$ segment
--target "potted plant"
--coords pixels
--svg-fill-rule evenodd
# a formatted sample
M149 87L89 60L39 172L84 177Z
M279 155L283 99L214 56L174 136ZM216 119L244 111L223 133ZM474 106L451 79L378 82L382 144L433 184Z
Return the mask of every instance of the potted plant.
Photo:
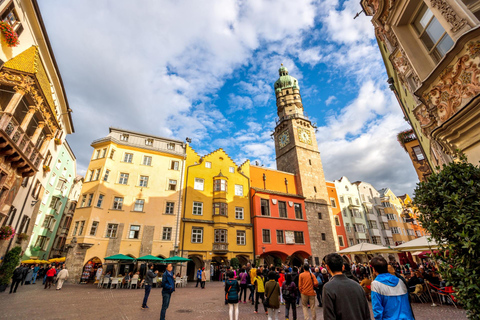
M11 239L15 235L15 231L12 227L7 225L0 228L0 240L7 240Z
M1 21L0 24L0 31L3 36L4 40L7 46L11 47L15 47L19 45L19 41L17 33L15 32L13 28L9 23L5 21Z
M54 141L56 145L61 145L62 141L61 143L61 139L57 138L55 138Z
M0 268L0 292L3 292L8 286L13 275L13 273L18 264L20 259L21 247L17 246L10 250L6 255Z
M25 233L21 233L17 235L17 239L20 241L24 241L28 239L30 237Z
M46 165L43 165L43 171L46 172L50 172L50 167Z

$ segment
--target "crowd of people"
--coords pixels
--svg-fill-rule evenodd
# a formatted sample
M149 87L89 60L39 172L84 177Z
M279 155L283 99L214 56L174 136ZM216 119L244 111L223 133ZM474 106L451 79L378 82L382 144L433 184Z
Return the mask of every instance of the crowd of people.
M397 265L388 264L386 260L380 256L373 257L369 264L348 264L339 254L333 253L326 256L321 266L314 266L306 264L300 268L283 265L279 267L264 265L256 267L249 263L236 271L231 267L226 269L225 289L225 304L229 306L229 319L238 319L240 303L251 303L253 307L253 313L259 313L259 304L269 319L277 319L281 306L284 306L286 319L297 319L297 307L302 306L304 318L315 320L318 307L322 307L324 319L371 319L367 300L371 300L375 319L414 319L409 298L409 288L403 274L395 272Z
M14 271L12 277L12 281L10 287L10 293L16 293L19 285L23 286L24 285L36 284L37 278L43 279L44 289L50 289L52 285L56 285L56 290L61 290L64 282L68 277L68 271L65 264L50 264L45 267L37 264L20 264Z

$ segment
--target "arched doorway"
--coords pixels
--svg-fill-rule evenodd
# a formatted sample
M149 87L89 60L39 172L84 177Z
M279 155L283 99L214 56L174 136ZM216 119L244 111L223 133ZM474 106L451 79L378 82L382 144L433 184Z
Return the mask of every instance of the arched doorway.
M240 267L246 266L246 265L249 261L248 257L246 256L240 255L238 255L236 256L239 261Z
M190 255L188 258L192 260L187 262L187 273L188 281L194 281L198 268L203 268L205 264L202 258L202 256L196 255Z
M290 265L293 266L298 267L302 267L305 263L305 259L308 259L310 255L306 252L302 251L296 251L298 252L293 253L290 258Z
M102 261L97 257L93 257L85 263L82 273L81 279L80 283L87 283L90 281L95 281L95 276L98 269L98 268L102 267Z
M227 257L223 256L213 256L212 258L211 265L214 267L210 269L213 270L213 275L211 275L211 280L214 281L221 281L226 268L230 263Z

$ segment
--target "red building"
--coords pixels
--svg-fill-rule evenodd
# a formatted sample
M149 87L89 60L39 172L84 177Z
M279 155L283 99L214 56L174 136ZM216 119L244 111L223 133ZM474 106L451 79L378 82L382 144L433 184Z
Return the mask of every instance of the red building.
M250 170L252 211L251 210L252 221L254 228L254 254L256 259L260 259L261 263L274 264L286 263L299 266L303 265L305 259L311 258L311 249L305 210L304 197L297 194L297 187L295 181L295 175L280 171L255 166L251 166Z
M332 210L332 215L331 219L335 232L334 236L336 236L335 243L337 251L344 249L348 247L348 242L340 207L336 189L334 182L326 182L327 189L328 191L328 195L330 199L330 203Z

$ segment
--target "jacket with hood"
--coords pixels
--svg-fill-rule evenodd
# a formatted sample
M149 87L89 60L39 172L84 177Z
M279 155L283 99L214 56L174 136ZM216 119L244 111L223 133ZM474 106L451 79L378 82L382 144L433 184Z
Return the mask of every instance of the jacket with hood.
M384 273L378 275L372 283L371 291L372 308L375 320L388 320L392 319L407 320L413 320L414 318L409 301L407 288L403 282L395 276L388 273Z

